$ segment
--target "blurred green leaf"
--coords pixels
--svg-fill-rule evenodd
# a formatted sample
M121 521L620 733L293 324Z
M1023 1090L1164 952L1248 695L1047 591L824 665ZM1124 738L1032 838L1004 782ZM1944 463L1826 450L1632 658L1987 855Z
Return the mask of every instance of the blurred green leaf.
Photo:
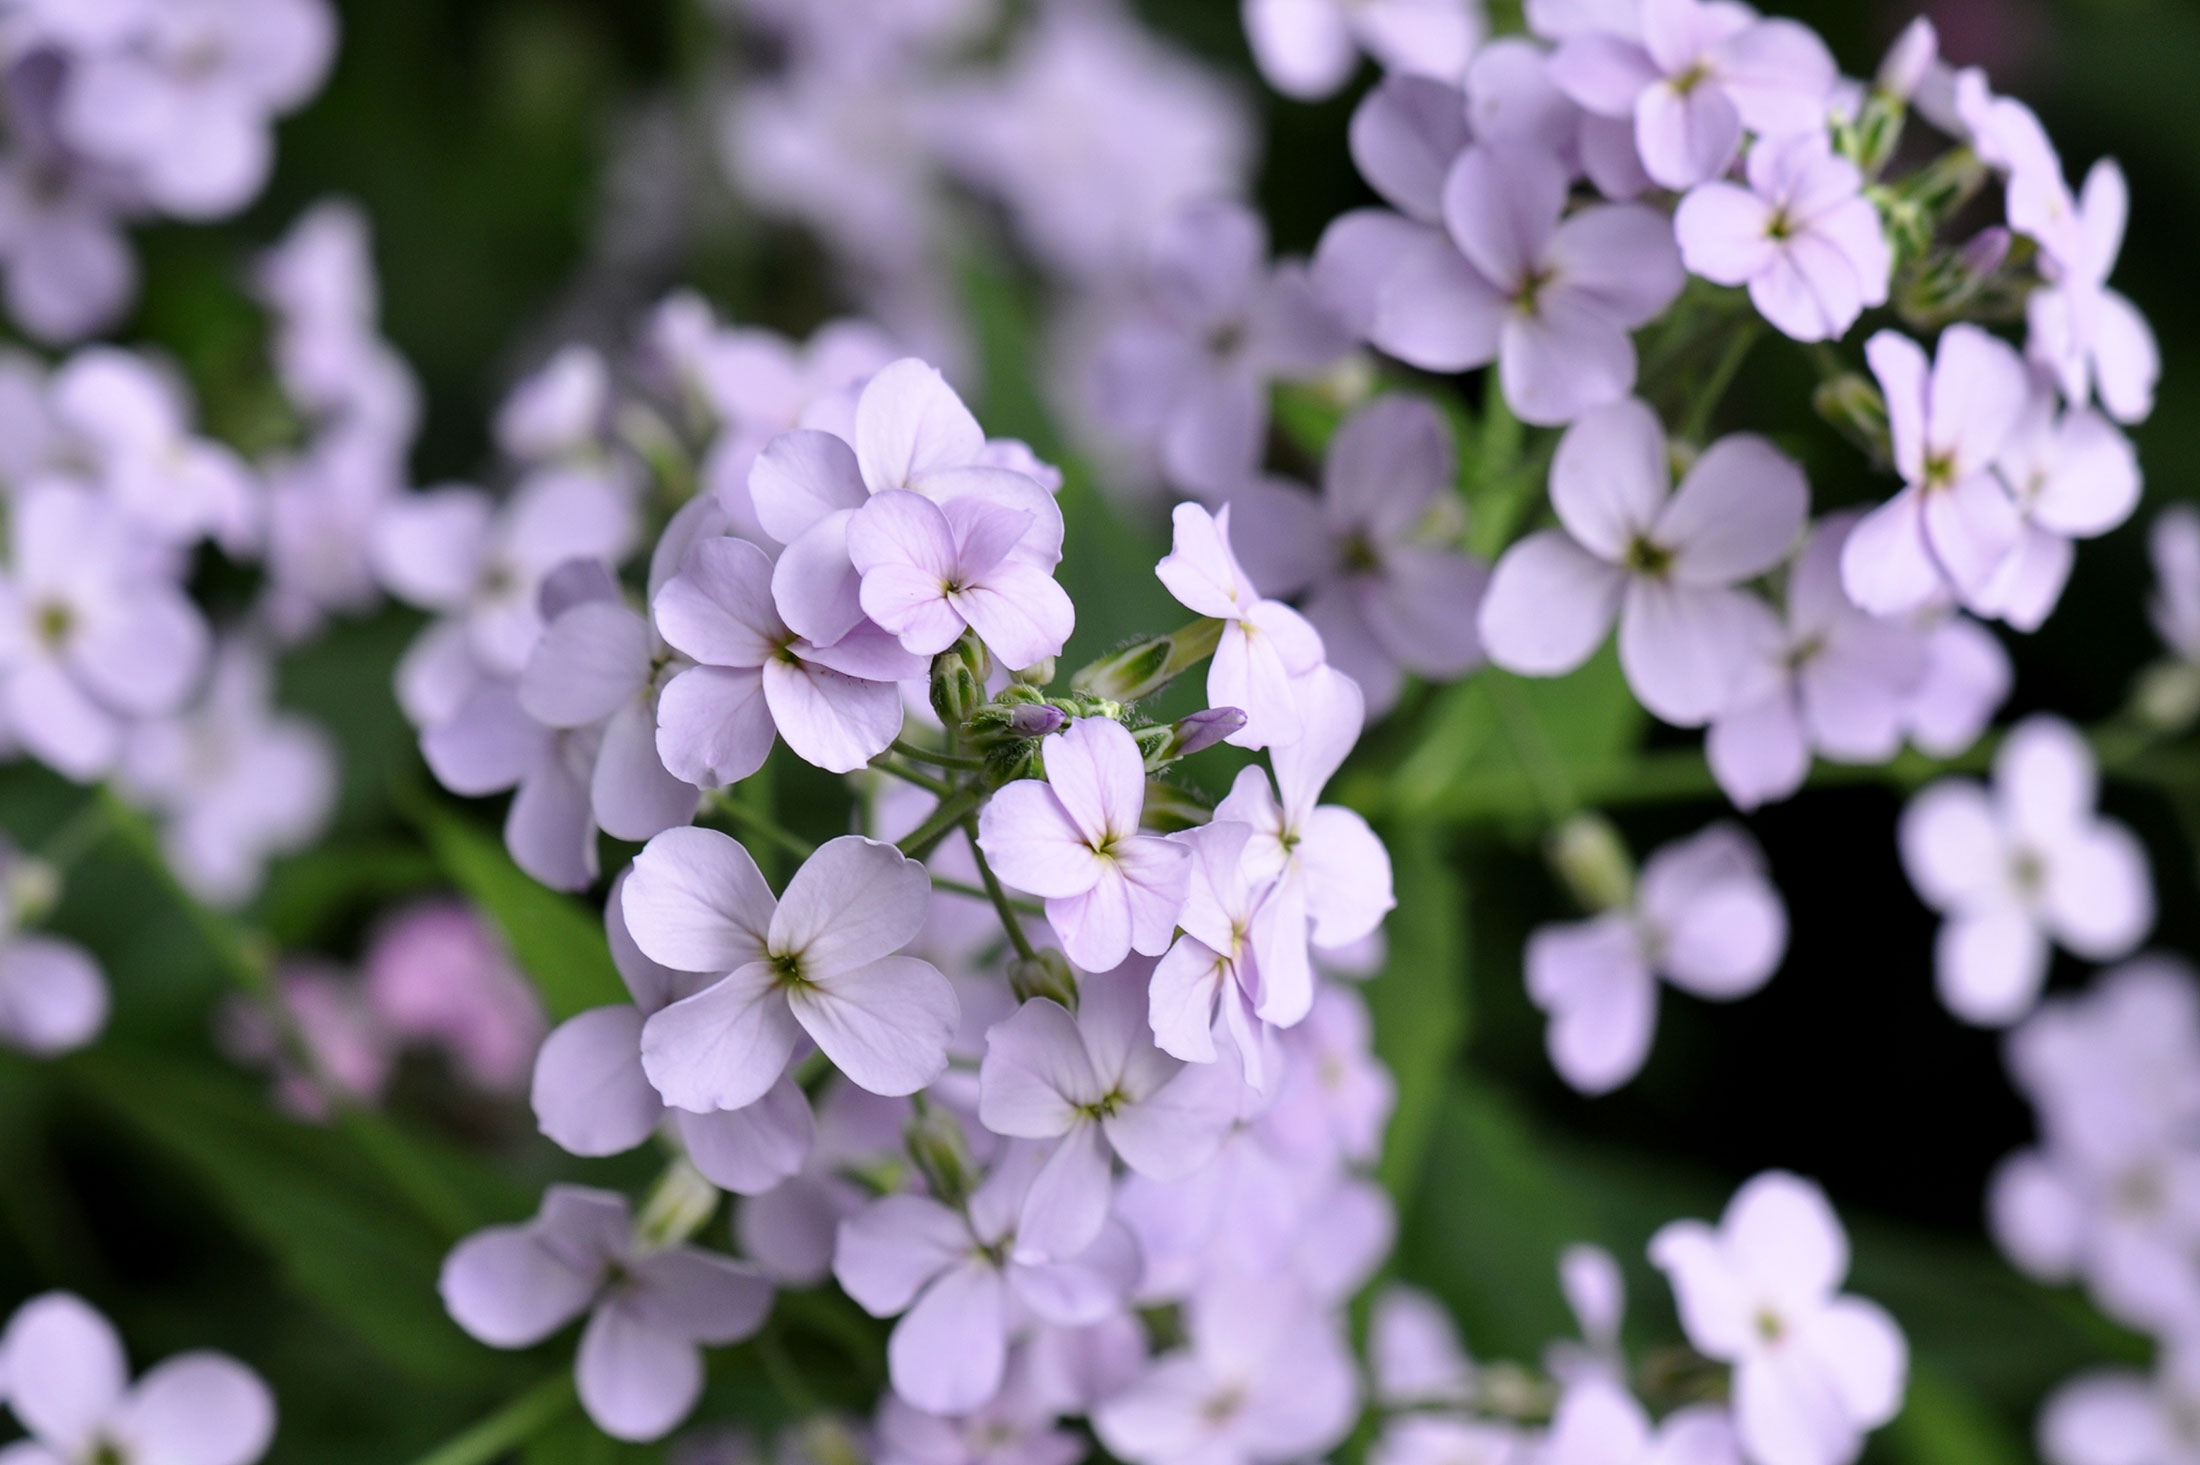
M1388 959L1381 975L1367 985L1366 992L1374 1023L1376 1050L1396 1080L1398 1097L1379 1168L1379 1178L1403 1213L1422 1177L1431 1132L1466 1031L1467 947L1463 901L1458 898L1457 875L1445 857L1442 832L1429 825L1408 824L1385 832L1392 855L1398 907L1387 922Z
M1646 717L1626 686L1614 648L1608 646L1579 670L1560 678L1525 678L1491 667L1441 693L1418 741L1384 774L1364 767L1345 781L1345 800L1369 812L1394 811L1407 816L1459 818L1461 803L1477 803L1477 793L1491 789L1504 795L1505 809L1551 814L1572 808L1584 784L1597 781L1628 760L1639 741Z
M1912 1366L1903 1413L1888 1428L1885 1451L1917 1465L2027 1465L2033 1456L2009 1425L1962 1388L1929 1366Z
M554 1022L582 1011L628 1000L612 961L599 915L572 898L544 888L514 864L501 843L441 801L415 793L404 800L405 810L424 834L444 872L497 923L521 967L535 983Z
M643 1465L666 1458L664 1446L625 1443L606 1436L585 1418L576 1414L557 1422L530 1440L518 1458L522 1465Z
M324 845L275 864L257 908L262 929L280 946L287 949L315 945L338 918L360 908L377 906L442 883L445 875L436 859L416 844L389 839Z
M291 1287L339 1319L411 1377L446 1390L471 1391L505 1372L501 1360L464 1336L445 1316L435 1289L446 1243L337 1130L288 1121L270 1110L264 1098L238 1079L203 1066L111 1044L70 1059L63 1069L73 1081L203 1184L209 1196L273 1257Z

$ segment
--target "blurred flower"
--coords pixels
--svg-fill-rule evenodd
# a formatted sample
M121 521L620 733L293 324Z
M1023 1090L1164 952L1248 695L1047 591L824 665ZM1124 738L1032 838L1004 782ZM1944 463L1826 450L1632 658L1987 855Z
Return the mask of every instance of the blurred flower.
M1918 794L1904 811L1899 835L1903 864L1921 897L1946 916L1935 946L1936 979L1942 1000L1959 1018L1983 1026L2004 1026L2031 1010L2046 979L2052 941L2094 961L2121 958L2136 947L2154 923L2152 879L2144 850L2128 829L2095 813L2098 773L2092 751L2075 729L2055 718L2038 715L2013 728L1996 756L1992 790L1965 779L1943 779Z
M459 1070L477 1087L496 1094L520 1090L546 1025L533 987L515 965L500 936L474 907L455 900L428 900L403 907L383 920L363 958L367 1000L386 1026L401 1042L437 1044L450 1054Z
M252 1465L266 1452L276 1428L274 1396L258 1375L226 1354L198 1350L168 1358L132 1384L121 1340L105 1318L72 1293L47 1292L20 1305L0 1339L0 1376L8 1381L3 1400L30 1436L7 1451L21 1465L97 1459L140 1465L186 1460L195 1465Z

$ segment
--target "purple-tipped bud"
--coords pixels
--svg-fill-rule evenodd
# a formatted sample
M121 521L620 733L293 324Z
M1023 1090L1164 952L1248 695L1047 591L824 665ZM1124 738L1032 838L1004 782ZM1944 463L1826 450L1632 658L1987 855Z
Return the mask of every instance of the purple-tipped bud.
M2007 260L2013 241L2010 231L2002 226L1991 226L1981 230L1966 243L1960 253L1961 264L1966 274L1974 278L1982 278L1992 274Z
M1879 91L1907 102L1913 97L1939 57L1939 42L1934 26L1928 18L1919 16L1902 32L1883 59L1876 78L1876 86Z
M1068 715L1058 707L1042 703L1018 705L1009 715L1007 724L1010 732L1019 738L1040 738L1059 732L1069 721Z
M1176 757L1189 756L1221 743L1244 727L1247 721L1246 712L1234 707L1215 707L1188 715L1176 724Z

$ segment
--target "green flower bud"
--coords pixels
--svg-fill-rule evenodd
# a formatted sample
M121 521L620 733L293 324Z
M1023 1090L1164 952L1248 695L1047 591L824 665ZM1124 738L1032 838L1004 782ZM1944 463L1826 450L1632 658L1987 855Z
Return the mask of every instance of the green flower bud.
M1170 634L1140 642L1092 662L1074 674L1071 681L1073 691L1119 703L1132 703L1154 695L1180 674L1211 656L1219 641L1224 621L1205 617Z
M1063 954L1056 949L1046 948L1030 959L1018 958L1010 964L1009 974L1012 990L1020 1002L1037 998L1048 998L1072 1011L1076 1010L1079 989L1075 974Z
M987 701L985 685L991 671L990 656L974 634L966 632L953 646L935 656L931 667L930 698L934 711L949 729L961 729Z
M1554 830L1546 845L1546 857L1583 909L1593 913L1624 908L1632 904L1635 874L1632 860L1616 829L1599 814L1585 813L1572 816Z
M947 1111L926 1104L909 1120L903 1136L912 1160L936 1198L948 1206L959 1208L975 1188L977 1171L968 1148L967 1139L958 1121Z

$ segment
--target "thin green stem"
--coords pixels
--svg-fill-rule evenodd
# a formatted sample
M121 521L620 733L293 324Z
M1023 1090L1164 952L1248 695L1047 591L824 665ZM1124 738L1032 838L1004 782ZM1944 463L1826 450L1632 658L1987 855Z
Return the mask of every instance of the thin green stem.
M1037 953L1021 926L1017 913L979 846L975 817L966 819L964 826L969 837L970 849L987 896L993 903L1009 938L1019 957L1026 961L1037 960Z
M455 1238L474 1224L472 1209L383 1116L363 1108L326 1066L298 1024L275 981L275 943L263 933L203 903L177 879L146 816L104 788L98 798L106 808L109 826L163 886L234 984L259 1006L274 1028L287 1058L309 1079L327 1103L334 1120L427 1221Z
M1581 804L1580 794L1562 762L1554 753L1542 725L1514 682L1500 678L1492 684L1499 718L1544 815L1554 823L1573 813Z
M982 790L974 786L964 786L952 794L945 796L922 825L898 841L897 846L904 854L914 858L921 858L974 812L985 796Z
M818 1400L802 1378L800 1372L787 1352L776 1322L769 1322L755 1339L757 1355L768 1380L791 1414L798 1417L818 1413Z
M57 872L65 873L115 832L112 808L106 798L95 796L82 804L36 851L37 857Z
M767 814L747 807L725 791L712 798L712 808L746 832L763 839L779 849L793 855L799 860L805 860L815 853L815 846L781 826Z
M907 740L896 738L890 746L890 750L910 759L939 767L969 770L978 770L984 768L984 760L977 756L926 749Z
M889 757L879 757L869 765L876 770L944 797L954 792L956 787L952 782L931 776Z
M576 1404L576 1390L571 1372L563 1370L526 1391L495 1412L416 1460L415 1465L486 1465L505 1456L565 1416Z
M1731 386L1745 360L1762 333L1759 319L1751 315L1735 327L1724 352L1692 402L1677 435L1689 441L1700 441L1710 424L1713 413Z
M936 890L980 900L991 900L989 892L982 886L934 874L931 882ZM1043 908L1034 902L1018 900L1010 897L1009 906L1020 913L1035 916L1043 915Z

